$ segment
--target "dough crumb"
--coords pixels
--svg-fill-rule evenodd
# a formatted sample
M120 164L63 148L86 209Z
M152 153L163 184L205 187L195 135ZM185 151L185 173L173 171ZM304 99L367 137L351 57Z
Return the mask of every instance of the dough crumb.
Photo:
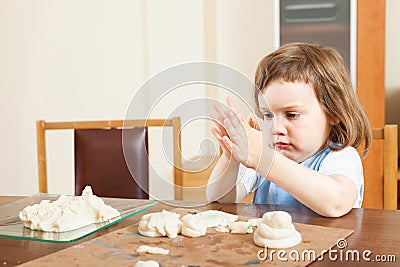
M230 232L234 234L244 234L253 233L252 223L250 222L246 222L241 221L237 222L231 222L229 225Z
M169 250L157 247L153 247L145 245L142 245L137 248L136 252L141 253L159 254L163 255L167 255L169 254Z
M138 267L158 267L160 266L158 262L153 260L149 260L145 261L139 261L133 266Z

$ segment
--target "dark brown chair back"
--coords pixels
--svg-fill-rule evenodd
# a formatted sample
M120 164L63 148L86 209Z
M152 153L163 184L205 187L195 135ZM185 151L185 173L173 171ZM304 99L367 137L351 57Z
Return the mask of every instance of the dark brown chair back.
M125 133L124 138L129 139L124 141L126 152L130 155L126 158L130 161L128 165L125 159L122 144L122 129L94 129L74 130L75 150L75 195L80 195L83 189L86 185L90 185L97 196L106 197L129 198L148 199L149 185L147 129L146 127L136 127L129 129L124 129Z

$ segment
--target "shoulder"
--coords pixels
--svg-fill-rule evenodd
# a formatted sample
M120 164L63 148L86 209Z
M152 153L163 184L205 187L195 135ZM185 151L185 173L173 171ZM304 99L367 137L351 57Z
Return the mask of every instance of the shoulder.
M363 175L362 166L362 162L357 150L353 147L349 146L339 151L333 151L327 155L323 163L322 163L320 171L328 175L333 174L341 174L351 178L359 180Z
M328 163L332 162L336 163L351 164L361 165L361 160L360 156L358 152L354 147L350 146L347 147L339 151L333 151L327 155L326 160L325 162Z

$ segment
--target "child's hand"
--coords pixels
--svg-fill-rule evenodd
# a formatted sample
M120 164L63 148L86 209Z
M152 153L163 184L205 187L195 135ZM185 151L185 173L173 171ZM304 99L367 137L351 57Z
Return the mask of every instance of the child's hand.
M254 117L250 117L249 122L246 122L240 114L234 109L231 99L227 97L227 103L231 110L225 110L223 114L219 114L224 117L223 124L226 134L222 136L222 142L224 143L224 147L233 155L236 160L248 167L255 168L257 167L261 154L263 145L263 140L259 125Z
M231 99L227 97L227 104L229 108L225 107L221 105L215 104L214 107L216 114L212 116L215 122L216 126L211 128L211 132L218 141L223 151L223 153L226 157L230 158L231 156L230 150L227 148L225 142L223 142L223 137L228 135L223 124L226 112L230 109L233 108L233 104Z

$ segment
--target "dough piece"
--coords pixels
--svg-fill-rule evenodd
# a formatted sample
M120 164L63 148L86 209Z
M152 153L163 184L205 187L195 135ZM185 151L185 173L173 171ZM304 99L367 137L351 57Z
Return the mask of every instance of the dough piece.
M162 212L151 213L143 215L139 223L138 230L140 234L150 237L154 237L167 236L171 238L175 238L181 232L181 228L182 222L179 218L179 214L178 214L163 210Z
M277 248L287 248L292 247L300 243L302 240L300 233L296 231L295 227L292 223L292 219L290 215L286 212L282 211L274 211L265 213L262 218L262 222L258 226L253 237L254 243L258 246L262 247Z
M139 261L133 266L136 267L158 267L160 266L158 262L153 260L149 260L145 261Z
M169 250L157 247L153 247L145 245L142 245L137 248L136 252L141 253L159 254L163 255L167 255L169 254Z
M244 234L253 233L252 223L250 222L246 222L240 221L238 222L233 222L229 223L229 228L231 233L236 234Z
M182 219L183 222L182 227L182 232L181 230L182 235L190 237L197 237L206 235L207 231L207 222L201 217L193 215L185 215Z
M256 227L260 224L262 219L260 218L254 218L246 220L253 225L252 226Z
M217 232L229 233L230 231L228 227L222 226L217 226L215 229L216 233Z
M80 228L93 223L106 222L113 218L120 216L120 213L115 209L108 205L106 205L102 199L94 195L90 186L86 186L81 196L71 196L61 195L56 201L52 202L48 200L44 200L37 204L25 207L22 211L19 212L19 216L25 227L35 230L40 230L50 232L64 232Z
M208 210L189 216L193 216L203 218L207 225L207 227L228 226L228 224L237 220L239 216L215 210ZM182 218L184 218L190 215L186 215Z

